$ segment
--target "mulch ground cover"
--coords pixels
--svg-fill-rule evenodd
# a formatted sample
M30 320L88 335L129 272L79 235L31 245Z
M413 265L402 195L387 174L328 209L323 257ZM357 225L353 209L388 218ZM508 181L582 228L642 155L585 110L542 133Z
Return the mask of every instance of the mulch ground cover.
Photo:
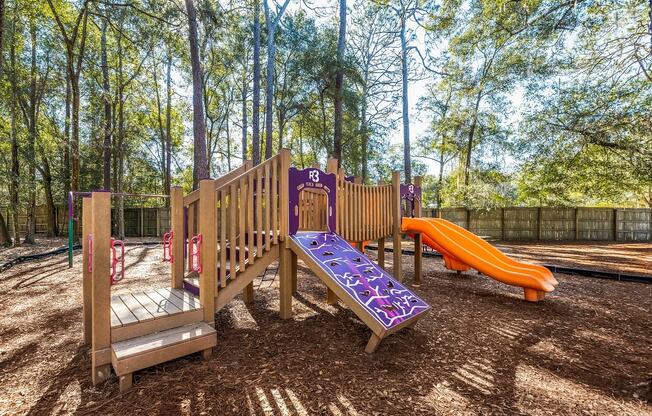
M652 415L652 324L652 285L629 283L556 274L561 285L540 304L522 301L522 291L469 271L460 275L446 271L438 258L424 258L424 284L413 288L433 309L413 330L404 330L383 340L377 352L369 356L363 350L370 332L345 305L329 306L325 301L325 286L307 269L299 263L299 293L293 300L294 319L285 321L278 319L278 280L272 271L256 282L255 303L246 307L238 297L217 314L218 346L207 362L197 354L138 372L133 390L120 394L115 377L94 388L90 381L90 360L87 347L82 345L80 254L75 255L75 267L68 269L65 254L18 265L0 275L0 414L75 414L128 415L132 414L307 415L345 415L576 414ZM127 277L113 289L117 293L141 288L169 286L168 265L161 262L161 246L128 246ZM402 257L408 284L412 275L412 256Z

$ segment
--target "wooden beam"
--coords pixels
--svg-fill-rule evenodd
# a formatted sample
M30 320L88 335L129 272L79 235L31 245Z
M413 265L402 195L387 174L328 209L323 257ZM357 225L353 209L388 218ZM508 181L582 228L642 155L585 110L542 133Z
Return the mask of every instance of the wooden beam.
M402 282L403 280L401 260L402 257L401 252L402 247L401 244L401 202L400 187L401 181L400 176L400 172L394 171L392 175L392 220L393 228L392 232L393 238L393 275L398 281Z
M110 255L111 223L111 192L92 192L92 226L93 244L92 267L92 362L91 368L93 385L97 385L110 377L110 365L103 360L99 361L97 352L110 349L111 343L110 338L111 314L110 305L111 301L110 274Z
M199 216L199 232L202 236L201 253L200 258L202 269L199 275L200 289L200 302L204 309L204 321L214 327L215 303L215 291L217 278L216 273L217 236L216 233L216 214L217 208L215 187L212 179L205 179L200 181Z
M415 244L414 267L414 282L417 284L421 284L422 280L422 237L421 233L415 233L414 244ZM414 200L414 216L420 219L422 211L422 204L420 200ZM415 179L415 186L422 188L422 177L418 175Z
M184 232L184 218L183 191L182 187L178 186L171 187L171 206L170 210L171 230L173 234L171 255L173 256L173 262L171 265L171 287L179 289L183 288L184 268L184 247L185 243Z
M84 197L82 200L82 276L83 308L83 339L85 345L90 345L92 338L92 274L89 270L89 259L88 255L89 251L89 237L92 233L92 201L90 197Z

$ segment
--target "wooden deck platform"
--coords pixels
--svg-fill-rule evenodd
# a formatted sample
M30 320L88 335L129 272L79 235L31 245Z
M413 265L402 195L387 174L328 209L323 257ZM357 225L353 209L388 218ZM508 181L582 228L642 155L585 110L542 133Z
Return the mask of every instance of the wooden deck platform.
M179 289L159 288L113 296L111 300L111 341L115 342L200 321L203 315L203 309L197 297L187 291Z

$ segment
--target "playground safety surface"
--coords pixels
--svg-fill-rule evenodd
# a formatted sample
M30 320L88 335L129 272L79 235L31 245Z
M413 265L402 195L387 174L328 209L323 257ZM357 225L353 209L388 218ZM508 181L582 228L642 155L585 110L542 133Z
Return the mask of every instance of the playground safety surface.
M96 389L91 386L88 351L81 344L81 301L80 254L75 255L75 267L69 271L65 254L18 265L0 276L0 414L141 414L304 415L525 414L577 414L652 415L652 325L652 285L630 283L555 274L561 285L540 304L524 303L520 289L509 287L472 272L457 275L446 271L438 258L424 258L424 283L414 291L433 307L413 330L402 331L386 339L373 356L362 352L370 332L347 307L327 305L323 284L299 262L299 293L294 299L295 318L285 322L278 318L278 279L272 281L273 271L262 281L256 281L255 303L247 307L238 299L217 314L218 346L208 362L195 355L138 372L134 389L120 395L115 377ZM161 247L127 247L127 278L113 289L116 295L134 290L169 286L167 264L160 263ZM402 256L408 288L412 274L412 256Z

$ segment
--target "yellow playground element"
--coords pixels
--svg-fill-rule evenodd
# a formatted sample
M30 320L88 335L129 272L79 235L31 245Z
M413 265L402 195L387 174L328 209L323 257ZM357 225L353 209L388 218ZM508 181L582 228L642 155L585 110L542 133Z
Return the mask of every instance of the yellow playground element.
M455 270L466 270L470 267L494 279L506 284L524 288L524 295L526 300L535 302L543 299L546 292L552 292L558 283L550 271L545 267L517 261L509 257L481 238L463 228L441 218L402 218L402 232L422 234L423 243L443 254L447 268Z

